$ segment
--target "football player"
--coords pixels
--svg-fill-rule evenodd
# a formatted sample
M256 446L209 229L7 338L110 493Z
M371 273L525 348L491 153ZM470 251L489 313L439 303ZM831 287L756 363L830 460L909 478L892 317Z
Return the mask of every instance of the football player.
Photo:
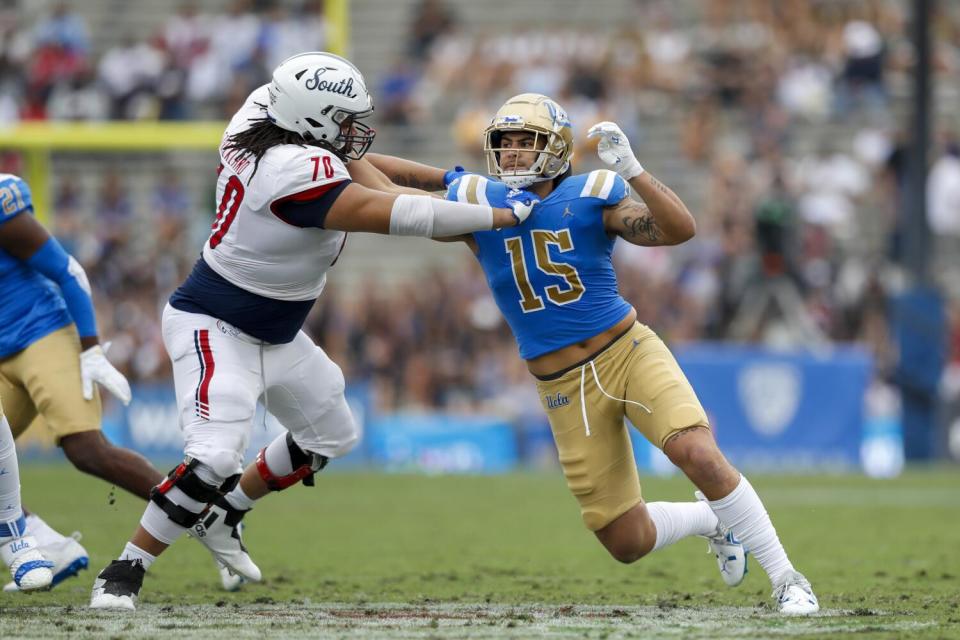
M101 433L101 402L95 383L104 387L126 404L131 400L130 387L123 375L109 363L99 342L90 288L83 268L35 218L31 192L26 182L14 175L0 173L0 359L0 397L15 439L35 423L47 427L74 467L147 499L151 488L164 476L138 453L112 445ZM74 537L64 536L47 525L37 514L26 514L26 532L39 542L41 552L54 563L53 585L88 566L88 554ZM18 590L15 580L5 586L4 591Z
M698 398L669 350L652 330L636 321L636 311L619 295L611 255L617 237L640 246L675 245L694 237L695 220L677 195L643 168L617 124L602 121L590 129L589 136L599 138L598 157L611 169L573 175L570 162L573 150L572 127L563 109L549 97L525 93L507 100L484 133L488 171L495 179L426 167L397 158L373 156L369 160L388 177L435 188L449 182L448 198L463 202L495 204L524 188L541 201L522 225L462 236L479 261L499 307L515 335L521 355L535 379L552 430L567 484L579 503L583 521L614 558L627 564L692 534L706 537L727 584L738 585L746 570L746 548L770 577L778 609L785 614L810 614L820 609L809 582L791 565L762 502L746 478L729 463L719 449ZM698 487L696 503L644 502L624 416ZM629 186L639 195L639 201L630 196Z
M234 573L255 582L262 576L241 543L240 522L258 498L301 482L311 485L314 474L355 446L361 435L345 400L343 372L301 329L351 231L441 238L521 223L532 209L532 199L505 201L499 207L453 202L419 193L386 194L351 181L346 164L363 158L376 133L362 121L374 108L362 75L349 61L329 53L315 52L293 56L274 69L272 82L254 91L228 124L220 149L216 220L192 273L171 297L162 317L163 339L172 363L186 458L153 491L138 527L120 556L100 573L93 586L91 608L135 609L144 574L156 557L189 529ZM255 463L243 470L242 464L258 399L288 431L260 451Z

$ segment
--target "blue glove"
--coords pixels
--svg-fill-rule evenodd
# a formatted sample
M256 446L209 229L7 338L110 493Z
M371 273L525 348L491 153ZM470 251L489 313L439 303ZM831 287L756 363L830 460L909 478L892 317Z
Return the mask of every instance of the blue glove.
M518 225L522 224L529 216L532 212L536 204L539 204L540 200L537 196L529 192L517 189L512 189L506 194L505 203L505 207L511 209Z
M458 178L467 173L462 166L456 165L452 170L446 171L443 178L443 182L445 187L449 187L450 184Z

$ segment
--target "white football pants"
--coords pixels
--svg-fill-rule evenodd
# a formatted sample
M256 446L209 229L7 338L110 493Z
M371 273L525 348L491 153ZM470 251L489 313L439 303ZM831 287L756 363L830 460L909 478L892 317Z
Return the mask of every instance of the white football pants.
M345 382L341 369L301 330L291 343L276 345L265 343L214 317L177 310L167 304L162 315L162 331L165 347L172 361L180 423L185 439L185 454L199 460L224 479L241 471L258 400L262 400L269 411L290 432L300 449L332 458L343 456L359 442L361 434L344 397Z

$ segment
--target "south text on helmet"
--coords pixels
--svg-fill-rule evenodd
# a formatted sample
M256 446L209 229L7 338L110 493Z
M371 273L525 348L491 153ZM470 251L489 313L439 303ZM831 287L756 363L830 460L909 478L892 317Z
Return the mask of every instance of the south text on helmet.
M322 79L321 76L330 68L322 67L316 70L312 78L307 79L304 86L309 90L326 91L343 95L351 99L357 97L353 85L353 78L341 79L335 82Z

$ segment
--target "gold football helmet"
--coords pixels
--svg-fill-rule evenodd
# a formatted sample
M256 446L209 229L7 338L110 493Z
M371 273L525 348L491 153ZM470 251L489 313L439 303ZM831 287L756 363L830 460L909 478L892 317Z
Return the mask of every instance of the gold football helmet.
M489 174L497 176L511 188L525 188L534 183L552 179L567 171L573 152L573 136L571 124L566 113L555 101L541 94L526 93L513 96L498 110L491 123L485 130L485 151ZM535 137L532 151L538 153L537 159L528 169L503 170L500 161L500 152L508 150L501 146L502 134L510 131L523 131L533 133Z

